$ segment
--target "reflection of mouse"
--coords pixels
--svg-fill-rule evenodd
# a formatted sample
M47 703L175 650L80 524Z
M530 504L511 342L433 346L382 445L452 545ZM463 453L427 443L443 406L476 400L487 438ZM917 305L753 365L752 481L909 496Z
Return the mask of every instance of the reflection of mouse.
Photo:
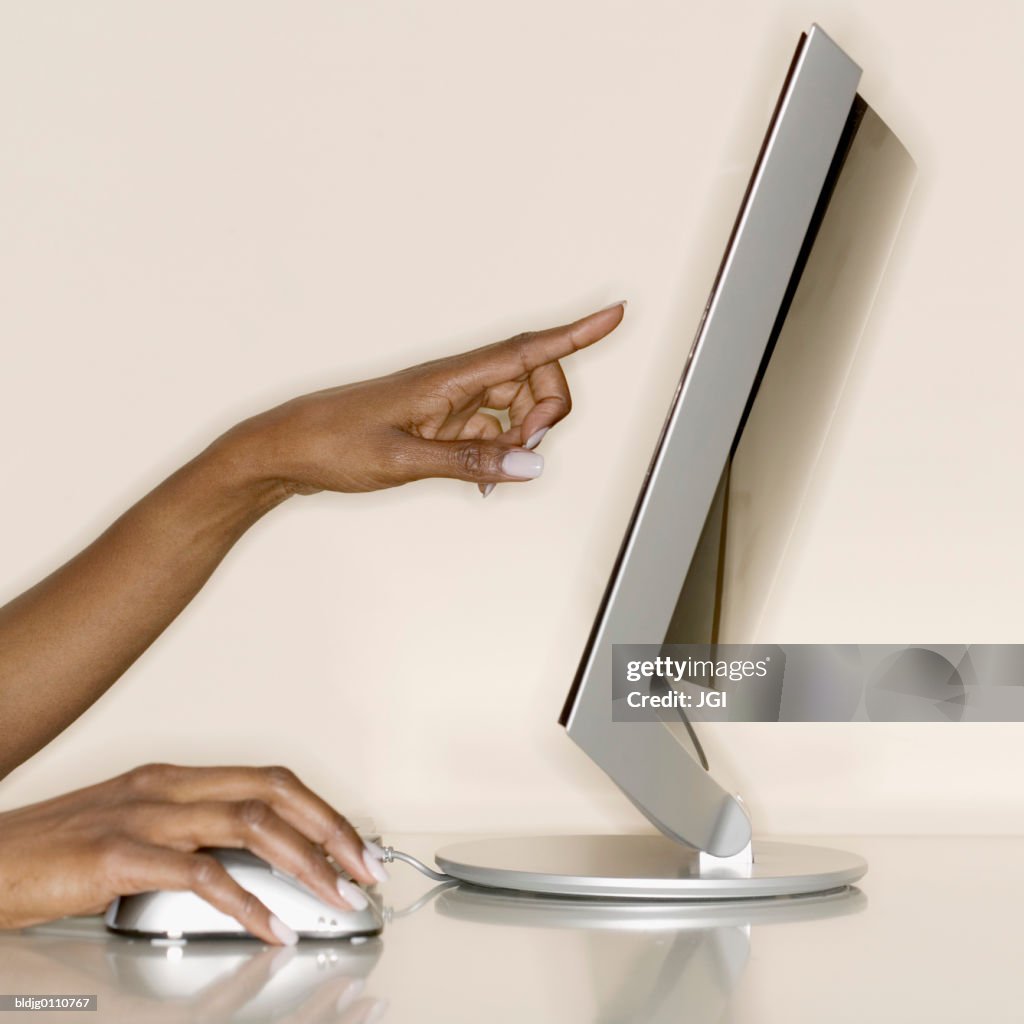
M378 935L383 926L379 908L371 897L365 910L344 911L322 901L298 881L247 851L235 849L210 849L211 853L240 885L263 902L267 908L302 937L339 939ZM121 897L112 904L106 915L106 926L115 932L156 938L187 939L224 936L237 937L248 934L239 922L214 907L192 892L158 891Z

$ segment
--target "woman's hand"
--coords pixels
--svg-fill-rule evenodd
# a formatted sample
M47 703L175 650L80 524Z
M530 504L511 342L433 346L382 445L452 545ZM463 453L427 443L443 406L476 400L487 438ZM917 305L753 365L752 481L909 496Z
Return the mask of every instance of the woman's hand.
M478 483L485 496L497 482L529 480L540 475L544 459L533 450L548 430L570 412L571 396L559 360L601 339L621 323L625 303L619 303L565 326L527 333L458 355L433 361L383 377L305 395L242 423L221 440L243 441L253 457L258 482L279 481L286 493L351 492L388 488L427 477L449 477ZM508 411L509 429L487 410Z
M122 675L190 601L238 539L267 512L296 493L373 490L433 476L473 481L485 494L498 482L532 479L540 474L544 460L533 450L548 429L570 411L570 395L558 360L607 336L623 318L622 302L563 327L525 334L460 355L430 362L392 375L302 396L238 424L135 504L90 545L42 581L0 609L0 722L5 723L0 755L0 779L65 728ZM487 409L509 410L508 430Z
M293 876L323 900L346 911L366 898L328 862L327 855L354 878L369 885L388 876L371 848L365 846L346 819L284 768L192 768L148 764L104 783L0 815L0 928L24 927L69 915L101 912L117 896L162 889L192 891L239 922L252 934L273 944L292 944L297 936L252 895L238 885L215 859L199 850L205 847L244 847Z

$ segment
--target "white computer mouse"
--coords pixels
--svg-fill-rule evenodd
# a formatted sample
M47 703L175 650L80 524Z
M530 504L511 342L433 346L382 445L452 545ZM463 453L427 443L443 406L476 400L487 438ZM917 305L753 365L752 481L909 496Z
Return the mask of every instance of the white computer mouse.
M382 932L383 921L379 906L372 893L368 893L368 906L360 911L344 911L323 901L298 881L246 850L216 848L208 850L240 885L263 902L267 908L302 937L332 939L369 937ZM190 891L156 891L117 898L108 909L105 919L108 928L118 933L152 938L185 939L244 936L248 934L240 923Z

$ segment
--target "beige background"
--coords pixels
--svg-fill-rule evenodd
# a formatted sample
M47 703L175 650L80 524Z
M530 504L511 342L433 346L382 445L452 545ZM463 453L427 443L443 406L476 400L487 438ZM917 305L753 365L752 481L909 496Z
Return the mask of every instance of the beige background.
M638 816L561 733L558 712L795 40L815 18L866 68L861 90L914 154L921 174L837 422L765 630L781 641L1022 641L1021 426L1019 107L1024 80L1020 5L1008 0L935 3L884 0L705 4L568 0L282 3L22 2L0 2L0 424L3 474L2 591L12 596L81 546L127 504L238 417L303 390L384 371L629 297L629 318L613 339L568 366L578 408L544 443L548 471L533 485L502 487L484 504L470 486L436 482L373 496L294 499L246 537L201 596L109 696L0 788L8 807L112 774L144 760L286 762L350 812L402 829L634 828ZM996 726L729 725L708 742L738 780L762 832L1024 830L1024 724Z

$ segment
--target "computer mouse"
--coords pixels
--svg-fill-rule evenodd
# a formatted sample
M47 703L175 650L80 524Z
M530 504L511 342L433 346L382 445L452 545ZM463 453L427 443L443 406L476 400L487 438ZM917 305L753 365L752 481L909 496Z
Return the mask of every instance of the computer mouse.
M374 936L382 931L383 921L379 905L372 893L368 893L368 906L361 910L344 911L323 901L300 882L248 851L238 849L214 848L208 850L240 885L263 902L267 908L303 938L348 939ZM108 929L122 934L167 939L192 939L214 937L242 937L248 934L239 922L190 891L156 891L120 897L108 908L105 919Z

